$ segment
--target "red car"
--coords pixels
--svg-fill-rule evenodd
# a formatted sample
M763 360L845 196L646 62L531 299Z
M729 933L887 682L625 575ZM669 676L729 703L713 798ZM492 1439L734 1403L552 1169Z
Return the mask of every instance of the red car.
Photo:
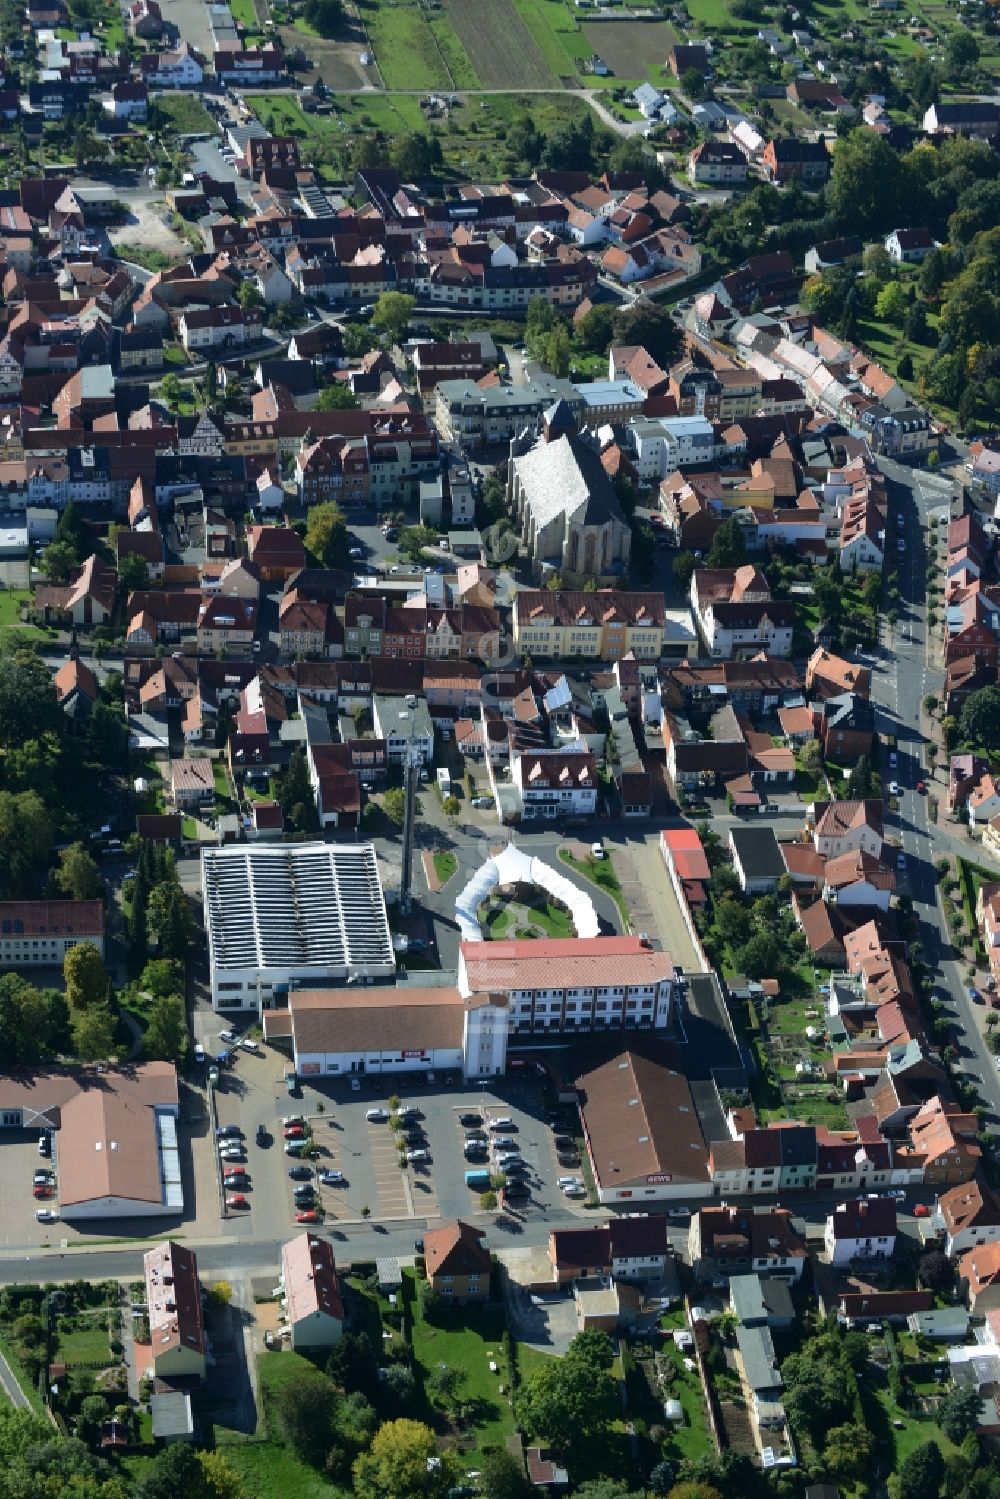
M303 1127L299 1126L292 1126L284 1129L283 1134L285 1139L305 1139L305 1131Z
M932 1211L926 1204L918 1203L913 1207L913 1216L920 1218L930 1217Z
M916 789L918 793L926 793L927 789L926 783L922 780L921 780L916 783Z
M49 1199L55 1195L54 1187L49 1185L39 1184L33 1187L33 1196L37 1199Z
M226 1198L226 1203L227 1207L235 1209L248 1209L250 1205L246 1197L241 1194L236 1194Z
M295 1219L295 1223L315 1223L319 1221L319 1213L313 1209L296 1212Z

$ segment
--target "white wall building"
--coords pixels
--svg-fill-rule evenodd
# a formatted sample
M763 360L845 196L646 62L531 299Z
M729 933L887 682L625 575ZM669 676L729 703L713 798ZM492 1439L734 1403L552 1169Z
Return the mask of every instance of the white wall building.
M374 848L370 844L342 845L317 843L285 846L233 846L202 850L202 886L214 1008L266 1009L294 985L339 979L351 982L391 977L396 968Z
M302 1078L411 1072L461 1071L464 1077L501 1076L506 1067L507 1005L503 998L486 994L463 996L456 987L444 986L422 988L402 984L392 987L292 991L287 1011L268 1011L264 1017L266 1039L291 1038L296 1073Z
M897 1227L895 1202L887 1197L871 1196L840 1203L827 1218L824 1239L827 1256L833 1265L846 1265L857 1259L888 1258L894 1253Z

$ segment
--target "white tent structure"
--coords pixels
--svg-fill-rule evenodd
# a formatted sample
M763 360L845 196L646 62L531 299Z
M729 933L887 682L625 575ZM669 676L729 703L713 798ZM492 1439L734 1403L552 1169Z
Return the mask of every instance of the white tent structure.
M463 941L482 941L483 935L478 918L479 907L494 890L522 884L531 884L539 887L569 910L578 938L591 938L599 936L598 917L590 897L556 869L529 855L512 843L508 843L502 851L485 862L476 872L456 900L456 916Z

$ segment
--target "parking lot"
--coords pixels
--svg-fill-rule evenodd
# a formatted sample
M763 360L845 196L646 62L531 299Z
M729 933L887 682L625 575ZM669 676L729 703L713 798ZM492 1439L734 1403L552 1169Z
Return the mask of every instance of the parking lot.
M37 1222L36 1209L49 1209L58 1212L58 1197L54 1193L51 1198L37 1199L33 1196L33 1177L36 1172L55 1169L55 1162L49 1157L41 1157L38 1150L39 1130L5 1132L3 1143L3 1170L0 1174L0 1242L4 1245L25 1245L51 1241L54 1234L63 1235L66 1231L59 1223L45 1224Z
M290 1166L312 1166L315 1204L330 1229L369 1218L372 1223L431 1220L478 1214L480 1190L466 1185L465 1172L476 1169L499 1172L498 1152L490 1148L484 1161L465 1159L465 1130L458 1120L461 1114L478 1115L484 1135L512 1141L508 1149L525 1163L520 1174L529 1192L506 1206L513 1219L542 1213L553 1205L580 1209L580 1201L565 1198L556 1179L581 1169L559 1164L552 1129L545 1123L542 1089L534 1075L516 1074L482 1088L442 1074L430 1081L414 1072L360 1079L357 1090L346 1080L303 1080L299 1097L289 1097L283 1081L286 1060L265 1046L260 1056L239 1055L235 1068L226 1072L216 1099L220 1126L237 1125L244 1133L248 1186L238 1188L249 1205L228 1217L234 1233L250 1219L256 1228L293 1226L295 1217L294 1187L308 1184L288 1178ZM396 1096L417 1115L408 1122L415 1135L408 1145L428 1152L428 1158L399 1167L399 1149L407 1144L389 1124L389 1099ZM301 1116L316 1154L307 1161L286 1153L283 1119ZM318 1177L324 1170L342 1173L343 1181L326 1185ZM490 1130L492 1119L510 1118L510 1128ZM386 1117L370 1120L365 1116L379 1109Z

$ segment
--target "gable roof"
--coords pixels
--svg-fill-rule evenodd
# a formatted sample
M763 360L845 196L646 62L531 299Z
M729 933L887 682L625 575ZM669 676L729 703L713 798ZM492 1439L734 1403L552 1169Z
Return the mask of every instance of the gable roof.
M484 1231L457 1219L438 1228L424 1231L424 1253L428 1278L439 1276L490 1274L492 1264L490 1254L483 1243Z

